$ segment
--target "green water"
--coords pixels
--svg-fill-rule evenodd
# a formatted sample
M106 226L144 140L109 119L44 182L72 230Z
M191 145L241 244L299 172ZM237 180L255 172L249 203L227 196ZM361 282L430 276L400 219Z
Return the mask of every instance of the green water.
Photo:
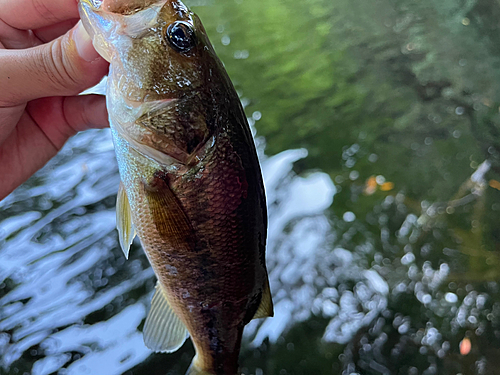
M277 317L248 327L240 360L244 373L257 375L316 374L419 375L500 374L500 121L500 1L410 0L195 0L188 2L200 16L240 95L257 133L260 150L276 158L262 159L270 203L271 222L268 260ZM127 263L120 253L112 220L118 177L108 133L90 132L79 136L46 168L0 205L0 374L183 374L194 353L189 342L176 354L150 354L142 345L141 330L155 280L137 243ZM328 193L329 179L336 185L333 204L324 211Z

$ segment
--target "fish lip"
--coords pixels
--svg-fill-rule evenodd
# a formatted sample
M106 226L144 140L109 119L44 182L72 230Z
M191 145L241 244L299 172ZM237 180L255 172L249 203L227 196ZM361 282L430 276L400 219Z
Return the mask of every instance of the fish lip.
M143 4L137 2L136 7L128 8L126 7L132 4L126 4L126 1L123 1L122 7L118 6L111 0L78 0L81 5L85 4L91 7L93 11L97 11L116 15L127 16L133 15L155 5L162 5L167 2L173 0L142 0Z
M103 5L104 0L80 0L78 1L82 4L85 4L89 6L94 10L98 10L101 9L102 3Z

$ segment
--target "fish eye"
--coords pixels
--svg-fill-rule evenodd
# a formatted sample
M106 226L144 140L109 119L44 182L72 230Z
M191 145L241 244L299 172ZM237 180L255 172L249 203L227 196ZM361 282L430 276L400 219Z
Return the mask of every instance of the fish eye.
M188 52L195 47L196 43L196 39L194 31L191 25L185 22L177 21L170 25L167 30L166 37L167 35L167 40L172 48L179 52L184 53Z

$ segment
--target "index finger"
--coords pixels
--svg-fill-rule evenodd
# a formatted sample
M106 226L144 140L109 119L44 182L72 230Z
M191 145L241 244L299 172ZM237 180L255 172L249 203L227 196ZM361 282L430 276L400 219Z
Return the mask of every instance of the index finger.
M0 19L12 27L25 30L31 29L35 29L47 26L71 19L75 19L79 18L78 7L78 0L0 0Z

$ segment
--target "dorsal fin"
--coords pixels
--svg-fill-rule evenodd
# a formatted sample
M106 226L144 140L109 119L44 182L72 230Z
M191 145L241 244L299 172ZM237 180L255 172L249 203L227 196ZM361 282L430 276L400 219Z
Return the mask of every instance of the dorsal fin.
M166 296L160 283L157 283L156 290L151 303L151 308L146 319L144 330L144 342L148 348L156 352L165 352L169 353L174 352L180 348L188 337L188 332L185 326L173 311L168 302Z
M119 240L121 248L127 260L128 259L130 247L136 234L134 226L132 220L129 201L123 184L124 183L120 182L119 191L118 191L116 207L116 218L117 228L119 235Z

